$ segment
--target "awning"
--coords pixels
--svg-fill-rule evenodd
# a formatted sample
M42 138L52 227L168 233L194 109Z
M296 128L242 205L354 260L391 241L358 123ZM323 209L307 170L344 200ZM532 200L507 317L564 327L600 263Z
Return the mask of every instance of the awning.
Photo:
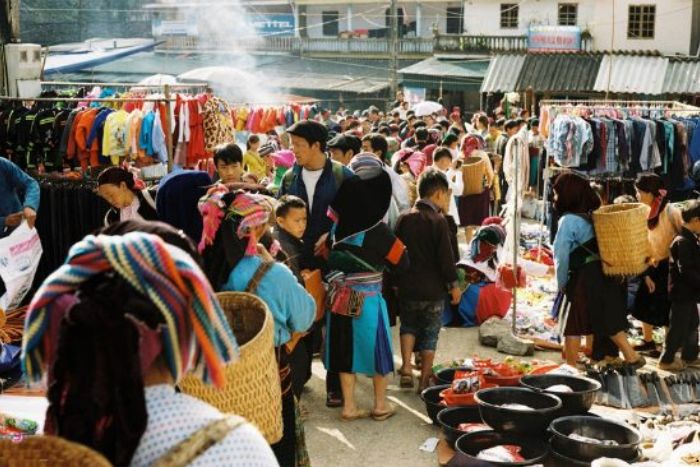
M664 94L664 83L669 62L668 58L657 56L620 55L605 55L602 59L594 87L594 91L633 94L655 95Z
M464 58L432 57L399 70L402 86L448 90L462 92L478 92L490 62L489 58Z
M481 87L480 92L484 93L499 92L509 92L514 91L517 81L526 58L525 54L519 54L515 55L497 55L492 58Z
M600 54L576 53L538 53L527 55L515 87L516 91L525 91L530 88L537 92L591 92L595 83L602 57Z
M668 65L664 82L664 92L668 94L700 94L700 59L679 59L671 58Z

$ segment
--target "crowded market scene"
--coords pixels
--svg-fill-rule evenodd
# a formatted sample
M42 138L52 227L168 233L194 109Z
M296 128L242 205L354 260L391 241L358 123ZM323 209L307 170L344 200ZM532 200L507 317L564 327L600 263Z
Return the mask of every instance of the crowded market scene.
M625 0L562 2L431 2L391 0L377 13L363 2L303 1L256 7L240 2L107 2L106 9L123 22L121 33L99 22L85 2L71 2L70 17L58 2L0 1L0 466L442 466L663 467L700 465L700 3L690 0L631 4ZM76 32L54 31L51 19L76 22ZM227 37L231 24L242 29L237 39Z

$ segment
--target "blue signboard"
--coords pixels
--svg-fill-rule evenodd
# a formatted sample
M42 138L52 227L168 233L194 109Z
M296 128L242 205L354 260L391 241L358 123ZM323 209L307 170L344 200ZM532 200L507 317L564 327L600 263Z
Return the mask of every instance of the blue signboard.
M293 14L261 14L257 15L250 15L250 21L258 34L266 36L289 36L294 35L295 29L295 19Z
M576 26L530 26L528 32L528 51L576 51L581 50L581 29Z

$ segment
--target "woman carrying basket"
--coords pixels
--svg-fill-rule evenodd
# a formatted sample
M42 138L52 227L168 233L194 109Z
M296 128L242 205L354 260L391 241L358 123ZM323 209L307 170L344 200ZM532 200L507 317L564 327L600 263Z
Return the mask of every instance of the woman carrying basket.
M680 211L669 203L663 179L655 173L639 174L635 184L638 201L650 207L650 211L647 221L649 242L652 254L649 267L644 273L634 303L633 316L643 322L643 336L644 342L634 348L640 351L649 351L652 358L660 355L652 336L653 326L668 326L669 322L670 303L668 293L669 259L671 243L682 227L682 221Z
M590 213L600 207L600 199L585 178L573 173L564 173L558 177L553 186L555 209L562 214L554 243L555 267L558 287L565 295L559 317L560 328L565 338L564 349L566 361L569 365L576 366L581 336L594 334L593 360L601 360L607 356L617 356L618 350L622 352L626 361L638 368L644 366L645 360L635 352L627 340L625 332L627 327L625 297L625 289L614 279L604 275Z
M204 216L205 232L200 246L213 250L208 253L224 257L229 268L228 279L223 283L222 290L253 293L267 304L274 319L274 340L282 388L283 438L271 446L281 467L305 466L309 464L304 438L303 428L292 387L292 377L287 344L294 332L305 332L312 326L316 311L316 303L309 293L300 285L291 270L283 264L275 262L271 253L262 244L269 235L270 221L274 212L275 200L262 195L242 192L230 193L224 187L202 199L200 209ZM270 248L274 254L280 245L275 243Z

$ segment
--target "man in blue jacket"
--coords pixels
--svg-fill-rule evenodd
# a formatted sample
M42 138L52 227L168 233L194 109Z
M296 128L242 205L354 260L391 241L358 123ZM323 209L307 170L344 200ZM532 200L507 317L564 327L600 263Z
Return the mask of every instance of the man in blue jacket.
M39 206L40 194L39 184L16 165L7 159L0 157L0 238L5 237L25 219L30 228L34 227Z
M308 208L308 217L307 228L303 237L303 252L299 265L300 269L326 269L323 259L316 254L329 233L333 223L327 214L328 209L343 181L355 175L348 169L325 154L328 137L328 128L316 121L304 120L295 124L287 130L291 138L291 146L296 158L295 164L283 177L279 193L280 197L284 195L294 195L304 200ZM316 324L311 334L304 338L291 357L294 374L305 382L311 377L311 363L314 348L320 347L321 335L320 329ZM338 373L328 372L326 379L327 398L326 405L330 407L342 407L342 398Z

